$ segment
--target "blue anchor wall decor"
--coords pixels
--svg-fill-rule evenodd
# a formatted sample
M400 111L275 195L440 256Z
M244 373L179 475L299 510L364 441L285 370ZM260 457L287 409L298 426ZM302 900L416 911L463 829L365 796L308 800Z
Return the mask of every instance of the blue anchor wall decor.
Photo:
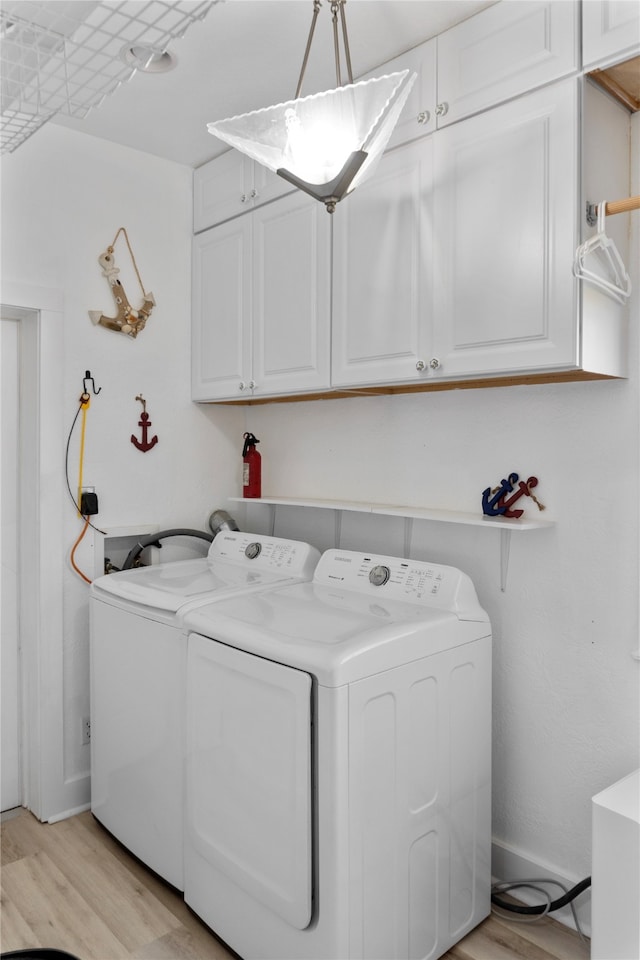
M143 406L143 410L140 421L137 423L141 428L142 437L140 441L132 433L131 441L137 448L143 452L149 451L157 444L158 440L157 434L149 442L148 437L148 431L151 426L151 422L149 419L149 415L146 411L146 402L141 395L137 395L135 399L141 402Z

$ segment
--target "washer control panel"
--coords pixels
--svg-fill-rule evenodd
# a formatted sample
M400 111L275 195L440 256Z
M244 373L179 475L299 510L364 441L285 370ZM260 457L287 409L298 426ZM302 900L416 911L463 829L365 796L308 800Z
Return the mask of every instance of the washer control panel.
M458 614L461 619L486 620L487 616L479 605L475 589L469 577L457 568L431 562L341 550L328 550L322 556L314 574L313 583L376 595L381 599L403 601L450 610Z
M317 549L304 542L235 531L222 531L214 538L208 553L208 560L214 563L216 560L240 564L244 566L277 572L285 571L289 575L310 578L321 555Z

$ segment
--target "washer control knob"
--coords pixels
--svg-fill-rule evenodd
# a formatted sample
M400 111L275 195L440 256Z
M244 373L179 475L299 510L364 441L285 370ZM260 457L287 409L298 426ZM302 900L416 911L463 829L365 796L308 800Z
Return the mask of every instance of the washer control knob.
M246 547L245 552L245 556L250 560L256 559L260 554L262 549L262 545L258 542L252 542Z
M382 586L390 579L390 569L385 565L377 565L371 569L369 576L370 583L376 586Z

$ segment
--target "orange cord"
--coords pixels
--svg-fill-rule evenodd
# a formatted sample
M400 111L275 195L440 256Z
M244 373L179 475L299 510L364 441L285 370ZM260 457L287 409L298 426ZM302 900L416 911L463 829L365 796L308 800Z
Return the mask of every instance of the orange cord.
M91 584L92 581L79 569L74 560L75 553L86 532L90 522L89 517L86 517L84 526L71 551L70 558L70 563L74 570L86 583Z

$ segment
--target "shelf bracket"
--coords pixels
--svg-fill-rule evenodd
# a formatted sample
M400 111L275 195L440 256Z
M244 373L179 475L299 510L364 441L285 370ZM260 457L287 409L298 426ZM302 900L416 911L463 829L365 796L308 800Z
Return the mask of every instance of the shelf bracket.
M500 586L501 592L506 592L506 587L509 559L511 535L511 531L507 529L500 529Z
M411 554L411 550L413 527L413 518L409 517L404 517L404 557L410 558Z
M334 546L336 550L340 548L341 535L342 519L342 510L337 508L334 512Z

